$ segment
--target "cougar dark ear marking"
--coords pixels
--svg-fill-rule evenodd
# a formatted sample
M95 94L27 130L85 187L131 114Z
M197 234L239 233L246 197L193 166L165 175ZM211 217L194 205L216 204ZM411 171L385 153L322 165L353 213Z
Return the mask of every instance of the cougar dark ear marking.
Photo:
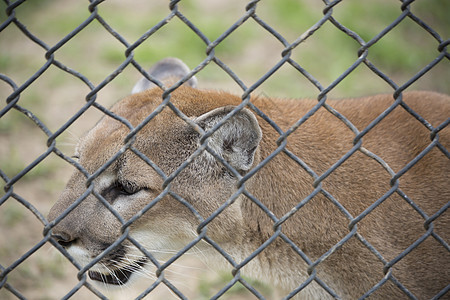
M169 86L173 84L187 75L190 71L189 67L185 63L179 59L175 58L165 58L156 63L153 67L149 69L148 73L157 80L161 81L164 85ZM132 94L138 93L157 86L157 85L147 79L143 77L136 83L132 90ZM196 89L197 85L197 80L195 76L192 76L185 84Z
M262 137L262 133L257 120L253 113L247 109L243 109L229 119L214 133L208 139L209 146L219 155L223 158L234 168L241 173L249 170L253 163L256 150L259 143ZM234 106L227 106L215 109L195 119L195 122L206 131L213 127L235 108Z

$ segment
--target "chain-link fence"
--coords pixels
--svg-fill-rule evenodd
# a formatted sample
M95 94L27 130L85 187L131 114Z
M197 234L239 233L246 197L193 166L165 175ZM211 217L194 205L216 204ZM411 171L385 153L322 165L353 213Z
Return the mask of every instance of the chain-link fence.
M180 257L185 257L201 243L207 243L228 263L228 278L218 282L202 283L217 287L196 298L291 298L313 283L331 297L341 297L319 273L322 263L355 239L381 263L384 276L359 296L366 298L393 284L407 299L417 297L407 284L398 280L393 272L398 262L414 255L416 249L431 238L448 255L450 251L445 231L435 231L434 226L440 219L444 223L448 202L432 212L426 211L403 191L399 182L428 152L438 151L448 160L450 156L439 134L446 130L450 119L438 125L431 124L403 101L403 91L415 88L436 89L448 94L449 63L448 44L448 4L443 1L375 1L369 4L358 1L259 1L223 3L217 0L207 4L188 1L135 2L135 15L129 14L130 3L108 7L108 1L93 1L83 4L6 0L0 27L0 66L1 96L5 100L0 112L0 172L4 191L0 199L1 232L0 243L0 297L26 299L85 297L107 298L88 279L89 269L125 241L137 247L155 268L153 279L147 280L134 297L157 297L158 289L164 287L175 298L188 298L184 288L170 279L170 269ZM238 91L242 100L227 118L247 108L278 133L276 148L248 173L241 174L208 146L208 138L224 124L225 119L208 130L199 128L171 100L171 94L194 75L209 84L226 80L229 87ZM52 229L90 195L94 195L121 223L121 236L86 266L82 266L67 253L61 243L51 238ZM94 188L96 179L125 152L132 152L155 169L163 180L163 191L136 215L125 221ZM198 219L197 237L162 263L130 235L130 226L168 194L181 203ZM136 134L164 109L169 110L202 134L201 144L192 157L171 174L167 174L135 147ZM171 184L194 158L208 151L237 178L239 189L209 216L200 216L197 208L170 189ZM103 102L102 97L117 100L131 91L131 78L146 77L162 87L161 83L145 71L151 63L164 56L181 56L193 69L180 81L163 91L160 106L135 127L126 119L107 109L112 102ZM353 146L323 171L313 169L286 147L288 138L320 109L327 109L330 120L337 119L353 132ZM208 225L234 203L242 194L272 222L273 232L249 255L238 261L208 235ZM358 226L393 194L400 195L421 221L425 228L407 248L388 259L358 231ZM414 158L395 171L380 157L364 148L363 138L397 108L406 111L427 129L430 139L426 148L418 150ZM311 192L283 215L277 216L259 199L245 188L245 183L279 155L286 155L297 167L306 171L312 180ZM326 188L326 178L337 175L342 164L361 153L372 159L390 175L390 188L361 211L351 213ZM349 232L317 257L313 257L283 231L283 225L320 193L346 220ZM130 128L120 150L98 169L90 173L72 156L71 151L61 140L74 126L86 130L102 115L110 116ZM285 294L279 295L241 275L241 269L266 252L279 239L306 263L308 276ZM357 95L387 91L393 95L391 105L363 128L356 128L346 116L327 103L331 95ZM314 96L318 103L305 114L299 116L284 130L253 103L252 95L262 93L279 96ZM63 186L69 164L83 173L86 179L85 192L63 213L49 224L47 214ZM70 276L61 271L61 263L42 249L46 246L58 249L74 267ZM434 299L446 299L450 286L450 281L433 294ZM247 61L253 61L246 70L256 70L256 74L242 75ZM97 59L113 62L103 70ZM132 34L125 34L116 28L131 28ZM171 30L180 29L181 35L171 35ZM199 9L208 5L208 15ZM92 36L86 35L93 30L101 33ZM80 56L86 65L77 65ZM107 42L96 38L107 35ZM435 186L445 194L444 186ZM71 9L82 6L83 12ZM122 20L113 17L125 14ZM330 44L320 44L323 38ZM138 18L143 25L136 25Z

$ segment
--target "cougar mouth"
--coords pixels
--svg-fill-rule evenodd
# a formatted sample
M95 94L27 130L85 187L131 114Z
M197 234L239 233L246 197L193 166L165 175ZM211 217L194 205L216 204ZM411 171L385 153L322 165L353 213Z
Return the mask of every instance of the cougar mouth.
M108 274L103 273L89 270L88 274L91 279L95 281L99 281L106 284L117 285L122 285L126 284L129 280L132 274L137 271L145 265L147 258L143 258L139 260L122 268L111 269Z

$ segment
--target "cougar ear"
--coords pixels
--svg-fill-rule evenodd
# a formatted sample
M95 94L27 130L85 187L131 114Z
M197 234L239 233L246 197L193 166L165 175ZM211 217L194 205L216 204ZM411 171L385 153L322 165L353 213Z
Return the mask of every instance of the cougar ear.
M247 109L243 109L229 119L216 131L208 138L208 146L211 148L234 168L239 172L244 172L249 170L253 164L257 147L262 137L262 133L255 115ZM225 106L211 111L193 120L206 131L210 130L213 127L235 108L234 106Z
M148 73L154 78L162 82L165 86L169 86L175 83L182 78L187 75L190 71L189 67L185 63L179 59L175 58L165 58L156 63L153 67L149 69ZM136 83L132 90L132 94L138 93L157 86L157 85L147 79L143 77ZM185 84L196 89L197 85L197 80L195 76L192 76Z

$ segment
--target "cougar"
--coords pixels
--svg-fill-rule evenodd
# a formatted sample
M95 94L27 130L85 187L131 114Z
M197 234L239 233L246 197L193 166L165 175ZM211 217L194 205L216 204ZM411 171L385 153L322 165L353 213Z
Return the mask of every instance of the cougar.
M134 88L133 93L110 108L113 113L127 120L128 124L106 115L79 140L74 157L88 174L97 174L87 185L87 175L76 169L58 200L49 213L49 221L55 223L51 235L83 267L107 249L107 254L88 270L91 281L110 286L129 285L143 269L153 265L153 259L167 260L184 247L204 249L209 263L224 262L219 267L263 281L275 287L282 295L299 299L355 299L369 295L374 299L430 298L436 295L447 298L450 281L450 217L447 211L450 197L449 127L450 97L439 93L422 91L401 93L402 102L359 139L354 138L395 103L394 95L376 95L363 98L327 100L328 109L322 106L317 109L318 101L305 99L277 99L255 95L244 106L241 98L226 92L199 89L195 78L183 62L170 58L158 62L149 72L157 84L143 78ZM131 141L130 131L147 118L146 122ZM162 90L174 84L181 85L166 96ZM128 234L118 246L109 247L128 230ZM136 242L151 255L151 259L135 246ZM100 200L109 203L122 222ZM134 221L124 229L122 224L134 217ZM71 205L80 198L84 199L72 210ZM70 208L70 212L64 218L56 219ZM106 163L111 163L104 171L97 171Z

